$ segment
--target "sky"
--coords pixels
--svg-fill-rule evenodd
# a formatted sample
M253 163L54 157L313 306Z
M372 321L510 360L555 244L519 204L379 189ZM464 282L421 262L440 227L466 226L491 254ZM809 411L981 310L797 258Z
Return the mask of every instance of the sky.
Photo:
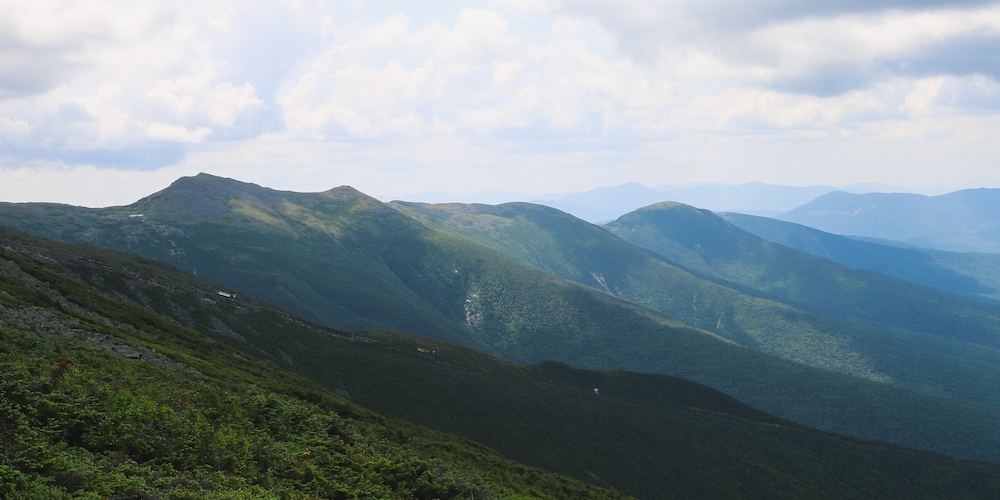
M347 184L383 200L430 192L471 193L490 190L532 194L574 192L638 181L648 186L759 181L794 186L880 183L920 190L1000 186L1000 2L912 0L488 0L477 1L249 0L0 0L0 201L48 201L95 207L128 204L166 187L179 177L205 172L278 189L313 192Z

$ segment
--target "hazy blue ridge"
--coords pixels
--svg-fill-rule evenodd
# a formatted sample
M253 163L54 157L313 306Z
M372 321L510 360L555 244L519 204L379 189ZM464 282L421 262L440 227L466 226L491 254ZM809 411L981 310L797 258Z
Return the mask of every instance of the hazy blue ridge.
M850 194L841 192L830 193L777 217L781 220L798 223L834 234L872 237L898 241L932 249L967 252L1000 252L1000 190L982 188L958 191L938 196L925 196L913 194L889 193Z
M746 213L776 215L789 211L836 189L825 186L796 187L750 182L738 185L708 184L684 186L659 186L652 188L633 182L617 186L601 187L584 192L542 196L530 200L523 197L512 196L507 199L489 203L499 203L523 200L552 207L593 223L610 221L644 206L664 201L673 201L716 211L736 211ZM426 197L416 201L443 203L442 200Z
M1000 301L1000 255L991 253L937 251L911 246L903 247L836 235L801 225L770 218L731 213L718 214L728 222L763 239L780 244L854 268L864 269L971 298L993 303Z

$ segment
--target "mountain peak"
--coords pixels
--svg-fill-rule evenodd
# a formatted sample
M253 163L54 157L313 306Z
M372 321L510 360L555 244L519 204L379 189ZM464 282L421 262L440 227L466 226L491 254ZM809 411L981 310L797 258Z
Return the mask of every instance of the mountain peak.
M660 234L680 242L688 248L698 248L702 251L721 254L730 252L733 240L742 232L733 227L711 211L672 201L665 201L648 206L624 215L617 220L604 226L620 236L633 231L643 232L653 228Z
M668 210L674 210L685 209L698 210L691 206L677 201L662 201L637 209L636 212L641 211Z
M325 197L340 200L368 199L373 200L376 199L350 186L343 185L318 193Z
M230 196L236 196L240 194L257 193L271 190L256 184L236 180L205 173L200 173L194 176L186 176L178 178L166 188L146 198L151 199L167 196L177 196L196 193L203 195Z
M383 203L349 186L340 186L322 192L310 193L277 190L251 183L205 173L200 173L194 176L181 177L165 189L151 195L130 206L132 210L165 220L188 222L207 220L220 221L235 212L271 212L289 204L336 202L364 203L370 208L379 208Z
M181 221L189 221L207 218L229 211L227 207L230 200L240 198L260 198L273 191L257 185L203 173L196 176L179 178L166 188L143 199L132 205L131 208L152 216Z

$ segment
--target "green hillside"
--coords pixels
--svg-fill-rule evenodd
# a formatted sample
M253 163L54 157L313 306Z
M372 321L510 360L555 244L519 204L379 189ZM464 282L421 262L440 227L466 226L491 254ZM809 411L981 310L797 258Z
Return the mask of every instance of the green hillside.
M0 220L39 234L131 251L167 261L238 292L263 297L317 322L340 327L395 328L465 345L523 364L553 359L579 368L625 370L679 376L714 387L755 407L804 424L861 437L888 441L968 458L1000 459L1000 430L995 426L1000 410L891 387L871 381L886 375L869 354L886 344L846 343L841 322L817 322L816 317L774 301L748 295L694 276L591 225L580 226L617 246L593 245L604 252L603 268L583 268L591 280L603 279L609 289L629 290L655 307L669 306L694 328L617 297L531 268L486 246L437 231L347 187L314 194L280 192L202 174L180 180L166 190L127 207L92 210L41 204L0 205ZM926 352L921 365L943 367L921 390L943 394L976 391L996 398L985 363L952 364L938 352ZM845 376L787 361L738 345L734 340L762 349L786 350L792 359L855 370L869 380ZM271 359L282 359L281 351L270 350Z
M794 361L917 390L993 406L1000 406L1000 353L996 348L999 309L869 273L863 273L755 238L708 212L673 203L658 204L622 217L606 227L637 244L660 253L655 255L600 228L548 207L519 203L496 206L451 204L433 205L395 202L395 207L439 230L492 247L536 268L618 295L738 343Z
M864 269L971 298L995 304L1000 303L1000 255L994 253L952 252L933 250L918 247L883 244L835 235L797 224L770 218L731 213L718 215L728 222L760 238L833 261L849 267Z
M0 445L0 496L7 498L298 498L617 498L618 494L513 463L480 445L371 413L297 377L247 357L188 328L74 281L13 250L0 248L0 417Z
M550 362L522 367L460 347L402 333L337 331L306 322L252 297L225 298L215 293L218 287L158 263L109 251L46 242L5 230L0 241L0 333L4 339L0 363L11 368L2 379L8 395L15 394L7 414L44 423L32 437L57 441L57 454L38 455L25 439L0 467L15 489L57 497L64 493L192 495L202 497L317 495L431 498L604 497L613 494L504 461L486 449L370 413L265 364L256 363L150 311L161 310L246 352L308 375L355 402L497 446L506 456L538 463L643 497L752 498L953 498L991 496L1000 490L1000 466L958 461L903 448L844 438L800 427L759 412L713 390L680 379L623 372L587 372ZM64 277L63 272L100 285L117 299ZM475 462L474 476L461 467Z
M459 341L467 341L463 321L445 316L403 280L413 277L410 261L427 252L426 229L375 200L347 187L311 194L281 192L203 174L196 177L180 179L169 188L127 207L89 209L47 204L1 204L0 223L46 238L99 245L165 261L183 270L239 290L246 290L316 321L348 329L393 327Z
M753 290L812 313L856 322L861 328L840 330L847 342L860 347L897 385L996 406L997 385L1000 375L1000 308L876 273L852 268L756 237L724 221L713 213L678 204L665 203L651 206L626 215L607 226L615 234L709 277Z
M673 203L660 203L628 214L605 226L620 237L707 276L754 290L811 312L847 318L861 322L899 328L995 349L1000 348L1000 307L973 301L875 273L852 268L759 238L725 221L711 212Z

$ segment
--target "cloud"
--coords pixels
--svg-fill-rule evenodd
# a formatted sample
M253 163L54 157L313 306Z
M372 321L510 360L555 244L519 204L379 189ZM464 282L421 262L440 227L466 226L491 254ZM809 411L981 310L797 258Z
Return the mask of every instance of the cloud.
M59 162L34 160L16 169L0 168L0 178L4 179L0 187L0 199L9 202L55 202L96 208L101 207L129 205L143 197L165 188L180 176L194 175L199 172L182 167L169 167L153 170L117 170L84 165L67 166Z
M147 137L154 140L179 142L186 143L198 143L202 141L212 132L211 129L204 127L198 127L192 130L180 125L173 125L160 122L153 122L146 129L146 133Z
M807 9L796 3L753 4L753 15L739 15L727 26L694 3L627 2L612 9L604 4L567 1L562 6L576 17L552 17L547 31L526 33L498 11L471 9L459 11L450 25L436 20L420 26L399 12L375 24L356 24L341 32L336 45L322 54L279 101L289 131L313 140L392 140L448 134L476 141L488 138L507 141L507 151L532 150L541 140L553 148L592 148L573 138L589 137L605 149L622 149L638 142L697 132L742 134L748 131L782 130L810 137L865 133L859 122L905 119L909 110L899 106L919 79L939 73L932 61L959 61L934 54L950 54L949 44L968 36L978 40L995 30L995 8L970 2L968 7L947 9L928 3L839 4L829 2ZM939 99L921 113L946 113L964 105L974 108L990 103L992 82L984 66L966 53L970 72L953 71L961 96L948 104ZM670 29L693 18L718 29L680 40ZM646 52L659 54L652 60L621 53L631 42L656 39ZM627 34L606 31L618 19L633 23ZM745 7L715 2L713 8L741 12ZM605 16L583 15L581 5ZM650 25L649 34L632 28ZM678 12L685 15L660 23Z
M976 114L992 113L1000 110L1000 82L983 76L961 77L942 76L923 78L916 81L911 92L907 94L899 107L900 111L913 118L919 117L934 116L943 112L952 115L968 110L974 110Z
M919 77L941 75L980 75L995 79L1000 79L1000 60L997 56L1000 51L1000 28L989 32L957 35L904 58L883 62L894 73Z
M24 2L5 0L0 3L0 99L23 97L47 91L76 74L96 65L96 52L117 44L130 43L148 36L160 26L170 22L171 13L168 8L152 3L135 2L122 6L106 1L82 2L47 0Z
M437 21L414 27L408 17L397 14L377 24L355 26L340 35L339 42L318 58L278 101L289 131L314 140L336 140L427 136L443 133L456 134L474 140L484 137L519 139L533 136L539 139L605 133L616 127L634 128L636 119L647 119L671 98L670 84L656 71L611 53L606 34L593 22L573 19L555 20L543 36L528 36L515 30L499 12L479 9L463 9L450 26Z
M370 138L391 135L418 135L434 132L434 122L451 121L452 115L466 103L486 98L503 80L504 68L510 78L512 66L528 47L515 37L508 35L506 22L494 12L468 9L458 13L456 22L450 27L436 21L416 29L411 28L409 18L396 14L377 24L357 26L341 34L339 42L319 57L278 102L282 109L284 122L291 131L313 138L353 137Z
M0 2L0 103L0 115L6 117L0 129L0 153L8 158L61 158L64 162L97 161L116 168L147 168L177 159L178 148L159 144L168 141L184 147L201 143L209 136L228 139L250 136L265 128L267 106L252 83L241 79L232 62L217 56L215 45L233 34L218 25L232 6L225 2L214 1L168 4L147 0L119 4L115 2L74 2L42 0L35 2ZM164 155L161 161L150 160L157 155Z
M1000 6L995 2L968 1L628 0L494 0L405 3L328 0L209 0L90 2L0 0L0 174L40 167L51 173L106 168L139 172L205 170L288 189L293 178L321 189L348 182L377 191L414 192L417 184L479 183L468 191L521 183L549 192L636 180L653 185L688 180L772 180L786 174L798 179L836 175L833 158L856 165L847 173L875 175L882 161L928 165L929 158L944 158L950 142L954 159L981 167L994 138L1000 99L997 52L1000 41ZM824 167L791 172L789 165L806 162Z
M565 13L595 20L614 34L621 50L640 61L669 60L684 65L689 58L701 59L700 72L690 77L724 78L738 84L820 96L851 91L897 75L924 76L931 74L997 74L995 58L1000 30L1000 9L995 2L970 1L966 2L899 1L866 2L718 1L697 2L651 1L622 1L613 5L591 0L565 0L562 4Z

